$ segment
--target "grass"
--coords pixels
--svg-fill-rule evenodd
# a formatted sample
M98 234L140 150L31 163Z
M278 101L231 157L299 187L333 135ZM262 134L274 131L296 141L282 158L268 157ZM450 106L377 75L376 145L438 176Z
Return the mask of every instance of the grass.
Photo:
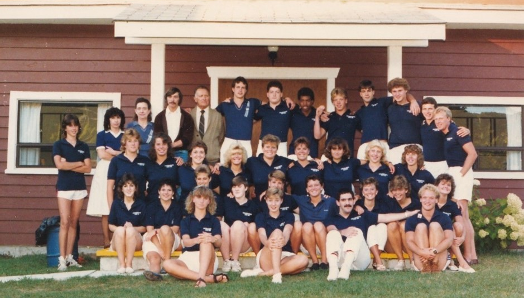
M65 281L56 281L48 280L40 281L26 280L18 282L10 282L0 285L0 297L7 297L127 297L225 297L229 298L240 297L330 297L400 297L404 298L417 297L522 297L522 286L524 282L524 253L493 253L480 255L481 264L474 266L478 273L468 274L447 272L436 274L422 274L415 272L379 272L368 270L361 272L353 271L349 281L326 282L327 271L310 272L294 276L284 276L282 285L272 285L270 277L241 279L238 274L230 274L231 280L229 284L223 285L208 284L207 288L195 289L192 281L180 281L170 277L165 278L163 282L154 283L146 281L143 277L116 276L99 278L76 278ZM12 271L26 274L47 272L45 256L39 256L43 261L34 263L37 256L14 259L0 259L0 272L4 275ZM91 260L83 268L95 269L98 262ZM55 272L53 267L50 271Z

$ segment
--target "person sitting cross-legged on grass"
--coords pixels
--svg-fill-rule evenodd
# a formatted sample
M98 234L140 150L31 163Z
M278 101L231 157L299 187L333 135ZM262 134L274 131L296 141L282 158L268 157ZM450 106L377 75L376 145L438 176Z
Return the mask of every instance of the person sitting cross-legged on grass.
M158 189L159 198L149 204L146 210L146 218L145 223L147 231L144 235L142 248L144 259L149 263L149 270L144 271L144 276L151 281L158 281L163 279L160 274L161 262L170 259L172 254L180 245L181 240L179 234L180 224L182 217L182 212L175 200L175 196L174 187L170 179L164 179L159 184Z
M267 276L272 276L272 283L282 283L282 275L289 274L297 274L305 270L308 264L308 258L304 255L295 255L291 249L290 237L295 219L293 214L289 212L279 210L283 200L283 190L276 188L270 188L266 191L265 200L268 206L268 210L258 214L255 220L261 242L264 246L257 255L255 269L242 271L241 277L256 276L256 275Z
M144 224L145 212L146 206L144 200L137 200L138 190L138 185L137 181L132 174L126 173L121 178L117 186L117 190L118 200L114 200L111 206L108 222L110 231L113 232L113 237L111 242L110 249L116 251L120 266L117 270L118 273L133 273L132 262L135 251L141 250L142 246L142 239L141 234L146 231Z
M448 254L447 250L452 246L454 234L451 219L447 215L439 211L436 206L440 195L437 187L431 184L426 184L419 190L419 196L422 208L420 214L411 217L406 220L405 229L408 247L412 251L414 259L414 266L423 272L438 272L445 269Z
M171 259L164 262L164 270L175 278L192 280L196 281L195 287L205 287L207 283L225 283L229 281L227 274L214 274L218 266L218 260L215 253L215 249L221 246L221 232L219 220L214 215L216 208L216 204L213 192L209 188L202 186L197 186L189 195L186 200L186 209L189 215L182 220L180 225L180 229L182 237L183 249L182 255L176 260Z
M347 188L342 188L337 195L336 204L338 205L339 213L326 219L326 224L328 232L326 239L327 258L329 265L329 272L327 280L332 281L337 279L348 279L350 275L350 269L361 270L365 270L369 265L371 261L369 248L365 240L370 226L372 225L404 219L419 212L419 210L407 211L404 213L380 214L364 210L359 214L356 212L352 212L355 204L353 191ZM339 272L339 264L342 266Z

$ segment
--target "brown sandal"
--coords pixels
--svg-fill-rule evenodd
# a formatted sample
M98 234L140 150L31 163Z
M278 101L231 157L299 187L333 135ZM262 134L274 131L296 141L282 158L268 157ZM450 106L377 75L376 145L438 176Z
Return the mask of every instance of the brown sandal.
M227 274L221 273L219 274L213 274L213 277L214 283L227 283L229 280L229 278ZM219 281L218 277L222 277Z
M207 285L204 279L202 278L198 278L200 279L197 279L195 286L195 288L199 288L206 287Z

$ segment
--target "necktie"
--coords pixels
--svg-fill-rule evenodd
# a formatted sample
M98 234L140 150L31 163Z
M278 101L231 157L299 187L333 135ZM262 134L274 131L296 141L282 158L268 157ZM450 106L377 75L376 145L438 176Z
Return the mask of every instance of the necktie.
M205 120L204 116L205 110L201 110L201 114L199 122L199 133L201 137L202 139L204 135L205 125Z

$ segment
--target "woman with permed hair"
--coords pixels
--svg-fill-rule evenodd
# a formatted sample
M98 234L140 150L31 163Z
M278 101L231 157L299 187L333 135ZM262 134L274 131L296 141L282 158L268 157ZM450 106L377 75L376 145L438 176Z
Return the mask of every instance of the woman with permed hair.
M214 215L216 208L216 203L212 190L204 186L198 186L192 190L186 200L186 209L189 215L182 219L180 229L183 247L183 253L177 260L171 259L164 262L164 267L167 273L178 279L196 280L195 287L206 287L207 283L225 283L229 281L227 274L215 274L218 267L218 260L215 253L215 249L220 247L221 243L221 233L220 222Z
M108 223L108 218L110 206L107 197L107 175L110 161L114 157L120 154L120 143L123 133L125 118L123 111L116 107L112 107L105 111L103 127L105 129L97 133L96 148L98 159L96 169L91 185L90 194L86 214L92 216L101 217L102 228L103 234L104 248L108 248L110 244L110 235Z

